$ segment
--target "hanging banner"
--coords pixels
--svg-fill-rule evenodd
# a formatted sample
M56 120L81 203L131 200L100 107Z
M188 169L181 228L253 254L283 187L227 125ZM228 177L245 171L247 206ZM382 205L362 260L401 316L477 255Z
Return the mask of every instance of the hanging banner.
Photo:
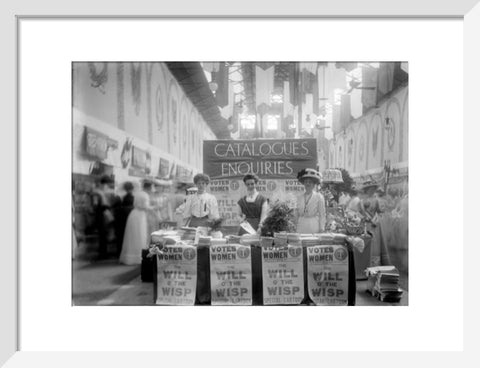
M309 167L316 168L317 158L316 140L312 138L304 139L282 139L236 140L238 141L226 140L204 141L204 172L213 179L230 178L241 178L247 174L255 174L260 177L277 178L281 179L296 178L296 174L302 169Z
M295 246L290 245L279 247L266 247L262 248L263 299L263 305L300 304L304 298L303 256L303 251L302 246Z
M178 245L167 245L162 249L162 253L157 255L157 297L156 304L169 305L194 305L195 301L197 276L197 252L195 247L187 245Z
M307 247L308 283L308 288L309 296L316 305L320 305L335 306L348 304L348 251L343 245L320 245L316 246Z
M237 244L229 244L227 245L210 246L210 253L211 305L252 305L252 280L251 257L251 247Z

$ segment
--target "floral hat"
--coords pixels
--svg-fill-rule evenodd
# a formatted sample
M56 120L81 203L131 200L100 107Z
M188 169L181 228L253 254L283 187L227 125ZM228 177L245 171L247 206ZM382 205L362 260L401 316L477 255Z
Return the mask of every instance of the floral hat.
M297 175L297 180L298 178L299 182L303 184L303 181L308 178L312 179L316 184L320 184L321 180L321 175L316 170L309 168L301 170Z

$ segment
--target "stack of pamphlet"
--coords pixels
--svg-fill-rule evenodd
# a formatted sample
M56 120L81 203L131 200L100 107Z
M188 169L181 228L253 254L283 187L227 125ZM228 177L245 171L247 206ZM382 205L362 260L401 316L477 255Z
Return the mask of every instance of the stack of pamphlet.
M181 240L179 235L178 235L176 231L168 230L159 230L152 233L151 234L151 243L154 244L174 244L179 241Z
M318 237L310 235L302 235L301 238L301 245L304 247L320 245L320 241Z
M189 240L194 241L195 239L196 232L196 228L192 227L182 227L179 231L178 229L178 233L182 240L187 241Z
M240 244L245 245L260 245L260 236L257 234L243 234L240 239Z
M198 242L198 246L207 246L207 247L211 245L212 241L212 237L210 236L199 236Z
M198 246L200 237L205 237L209 236L209 232L207 227L204 227L200 226L196 228L196 230L193 244Z
M227 244L239 244L240 242L241 236L235 235L228 235L226 238Z
M210 242L212 246L213 245L222 245L227 244L227 239L223 238L211 238Z
M287 233L285 232L281 232L277 233L274 233L274 245L276 246L280 246L287 245Z
M261 237L260 239L260 243L262 247L271 247L273 246L273 242L274 238L272 237Z
M345 241L348 237L344 234L338 233L333 233L329 232L331 233L320 233L312 234L316 237L324 244L327 242L337 243L341 243Z
M377 296L382 301L395 303L400 301L404 292L399 286L399 270L394 266L378 266L376 267L370 267L365 270L365 272L368 278L368 290L373 296Z
M302 241L301 238L302 238L301 234L297 233L289 233L288 232L287 237L288 244L295 245L302 245Z

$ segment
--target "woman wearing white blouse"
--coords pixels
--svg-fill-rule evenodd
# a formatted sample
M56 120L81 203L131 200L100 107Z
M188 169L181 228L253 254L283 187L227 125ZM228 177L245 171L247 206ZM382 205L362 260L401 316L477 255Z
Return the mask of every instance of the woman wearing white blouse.
M297 232L308 234L323 232L325 228L326 219L325 202L323 195L321 193L314 191L314 186L320 184L320 175L315 169L304 169L298 173L297 178L303 184L306 192L297 198L297 207L296 211L297 225Z
M195 175L194 182L198 189L196 194L187 196L185 207L183 214L184 221L185 226L196 227L202 226L206 227L209 220L215 219L219 218L218 205L216 198L212 195L206 192L206 189L210 181L210 179L208 175L202 173Z

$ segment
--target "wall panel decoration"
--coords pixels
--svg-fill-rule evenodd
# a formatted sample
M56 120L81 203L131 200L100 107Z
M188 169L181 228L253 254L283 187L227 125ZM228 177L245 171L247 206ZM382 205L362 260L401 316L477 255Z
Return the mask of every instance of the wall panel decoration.
M359 173L365 172L367 167L368 143L368 134L367 125L364 119L358 125L357 133L356 158L355 168L354 172Z
M356 143L354 127L352 125L347 129L347 133L345 145L346 152L345 153L346 159L345 166L346 170L350 173L354 172L355 150Z
M382 115L378 112L372 115L374 116L369 116L370 120L369 126L369 130L368 165L367 170L374 169L380 167L381 163L382 135Z
M386 111L383 123L384 123L385 137L383 144L384 160L388 161L392 164L398 163L399 153L399 143L401 119L401 109L400 104L397 98L391 98L387 105Z

